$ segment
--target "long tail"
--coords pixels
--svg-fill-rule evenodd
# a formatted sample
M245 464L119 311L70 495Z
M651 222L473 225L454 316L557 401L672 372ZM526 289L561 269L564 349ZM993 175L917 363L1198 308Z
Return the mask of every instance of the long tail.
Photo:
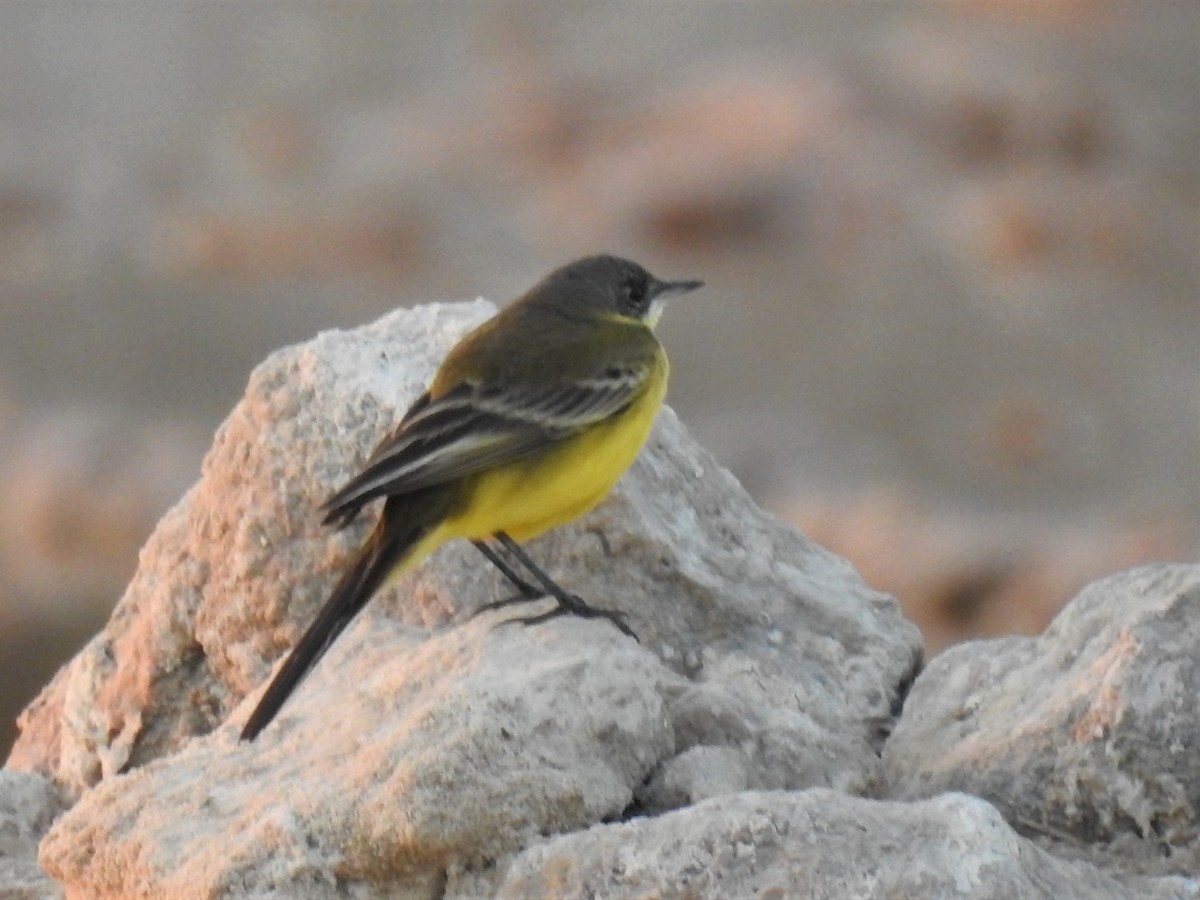
M241 732L241 740L253 740L274 718L290 695L356 615L395 569L409 560L414 548L429 530L424 524L404 526L403 519L410 518L394 507L394 498L386 504L381 520L333 591L315 620L293 648L265 691Z

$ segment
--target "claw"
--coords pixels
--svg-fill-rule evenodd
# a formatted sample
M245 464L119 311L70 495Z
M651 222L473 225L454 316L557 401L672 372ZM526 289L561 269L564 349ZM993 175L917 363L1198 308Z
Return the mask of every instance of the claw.
M589 619L603 618L609 621L620 631L640 643L636 633L626 624L627 614L622 611L603 609L587 605L578 595L563 595L571 599L564 602L560 597L558 605L546 612L532 616L509 619L502 624L518 623L525 625L536 625L560 616L570 614ZM496 607L496 602L481 608ZM507 601L496 601L502 604Z
M509 597L486 603L480 606L471 613L469 618L474 618L486 612L494 611L512 605L529 602L549 596L545 593L529 596L523 593L518 593Z

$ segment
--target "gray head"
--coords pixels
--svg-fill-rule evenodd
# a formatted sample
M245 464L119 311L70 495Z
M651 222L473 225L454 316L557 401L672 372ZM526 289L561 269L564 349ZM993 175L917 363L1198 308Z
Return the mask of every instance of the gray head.
M598 255L577 260L550 273L530 294L540 293L560 303L567 299L574 308L579 306L645 321L653 327L661 314L663 302L667 296L689 292L703 286L702 281L661 281L634 262L610 255Z

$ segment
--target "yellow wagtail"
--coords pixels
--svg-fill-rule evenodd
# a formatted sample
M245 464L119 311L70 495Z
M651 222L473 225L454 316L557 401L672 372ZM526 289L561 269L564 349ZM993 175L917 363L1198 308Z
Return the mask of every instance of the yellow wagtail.
M241 731L242 740L251 740L271 721L296 686L381 585L409 571L448 539L467 538L520 590L518 596L486 605L483 610L548 595L558 602L550 612L515 620L530 625L564 614L606 619L635 639L621 612L592 607L554 583L518 545L590 511L608 494L643 446L665 395L669 362L653 331L666 296L695 290L701 281L659 281L635 263L611 256L584 258L555 271L513 303L463 338L448 354L428 388L366 462L364 469L324 504L325 523L345 528L369 501L385 497L381 518L316 618L289 654ZM522 577L487 541L494 540L537 584Z

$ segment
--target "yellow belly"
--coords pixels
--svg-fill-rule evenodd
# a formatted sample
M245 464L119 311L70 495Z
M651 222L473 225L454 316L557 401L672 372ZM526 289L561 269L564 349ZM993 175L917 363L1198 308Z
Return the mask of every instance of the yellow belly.
M434 532L433 546L454 538L483 539L502 531L520 543L571 521L591 510L606 496L635 459L646 440L663 401L668 380L665 359L641 397L615 419L593 427L532 458L508 464L477 476L469 497L458 514L444 521Z

